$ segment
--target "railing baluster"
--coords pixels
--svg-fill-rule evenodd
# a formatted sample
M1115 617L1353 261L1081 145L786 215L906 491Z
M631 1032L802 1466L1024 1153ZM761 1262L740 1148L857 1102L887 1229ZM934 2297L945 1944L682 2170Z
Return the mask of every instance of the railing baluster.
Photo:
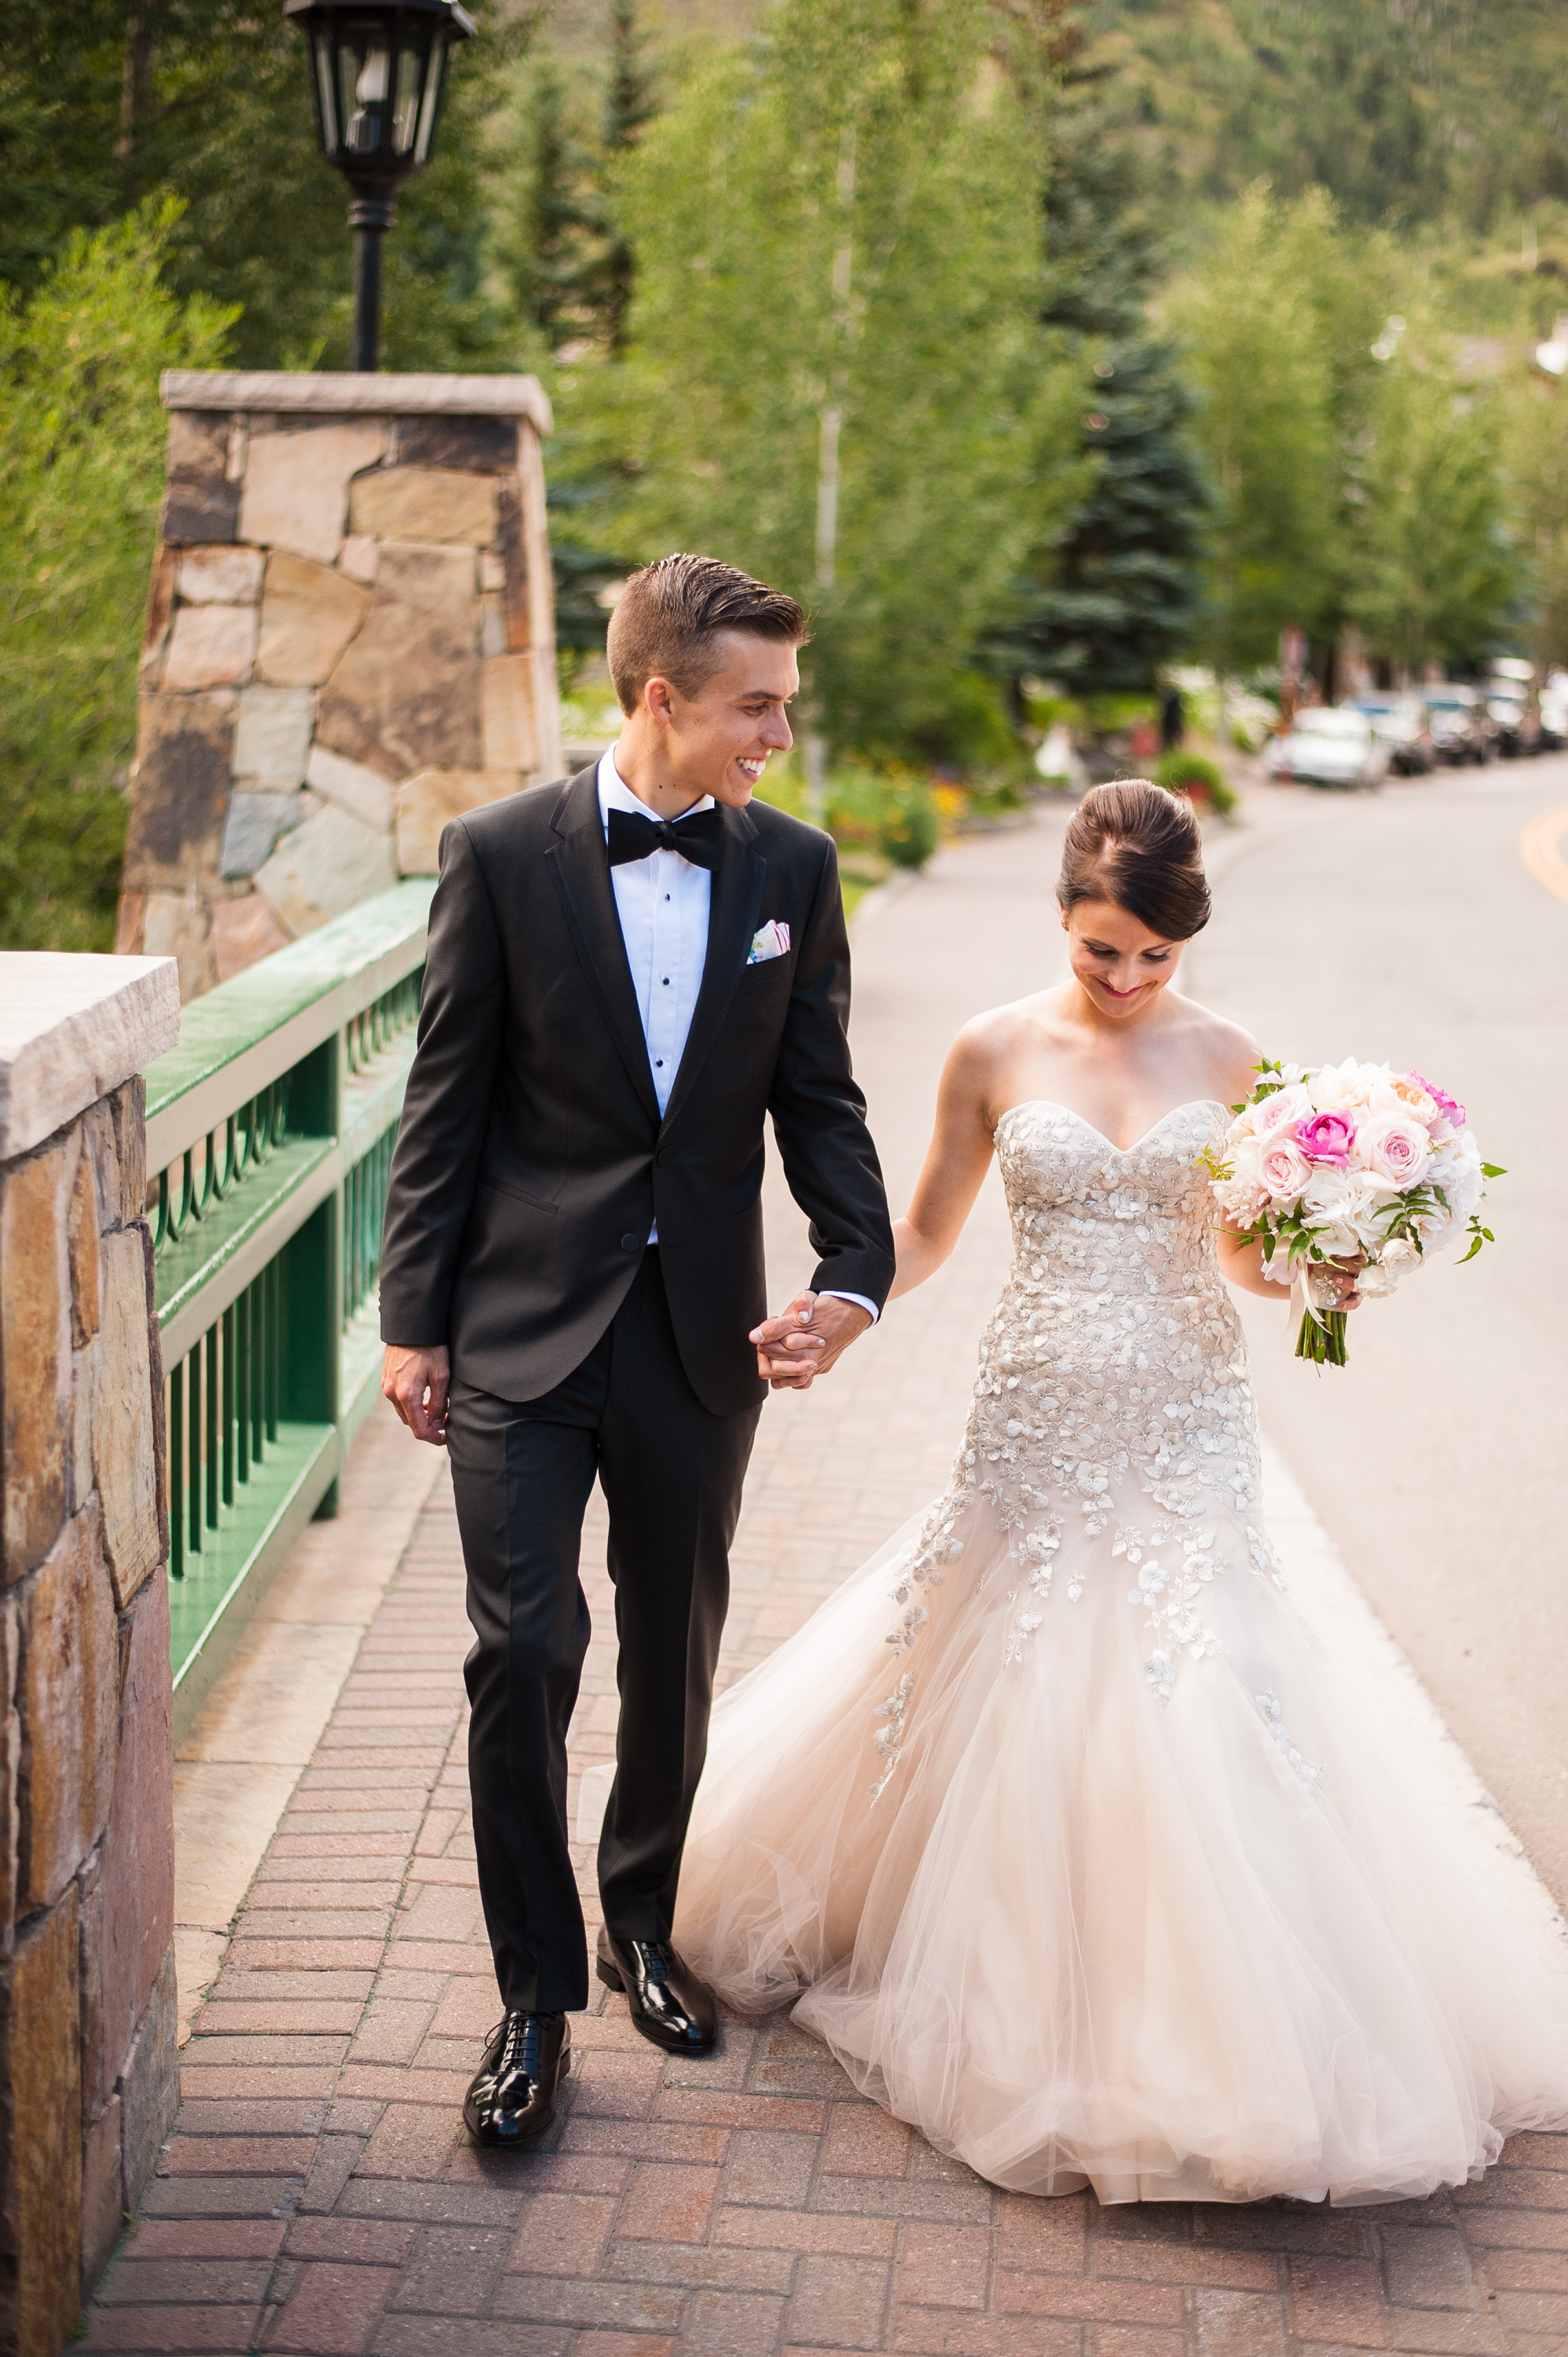
M185 1544L185 1503L184 1500L185 1459L184 1414L185 1366L183 1361L172 1368L167 1378L166 1424L169 1453L169 1498L170 1577L177 1579L184 1577Z
M236 1477L241 1485L249 1482L251 1453L251 1287L247 1287L238 1297L235 1306L236 1329Z
M266 1393L266 1437L274 1444L278 1437L281 1360L281 1265L275 1259L264 1273L267 1290L267 1345L264 1361Z
M204 1373L204 1348L202 1339L199 1336L188 1353L189 1386L188 1407L188 1473L184 1505L187 1520L188 1551L194 1555L200 1555L203 1544L201 1504L202 1431L202 1391Z
M206 1519L208 1527L215 1531L219 1528L220 1448L219 1427L220 1375L218 1361L219 1326L216 1321L206 1333L205 1462Z
M234 1306L231 1305L223 1313L221 1344L222 1370L222 1504L232 1508L235 1493L235 1425L237 1407L237 1390L235 1362L235 1338L236 1325Z

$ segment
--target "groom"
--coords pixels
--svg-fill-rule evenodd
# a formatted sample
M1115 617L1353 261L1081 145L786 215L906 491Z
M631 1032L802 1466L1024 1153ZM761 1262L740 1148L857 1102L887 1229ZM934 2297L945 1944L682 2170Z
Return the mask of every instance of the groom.
M614 609L607 649L624 727L596 769L467 813L444 831L413 1065L392 1167L381 1275L385 1393L417 1437L447 1447L467 1577L470 1782L480 1889L505 2011L464 2107L480 2144L522 2144L548 2128L570 2047L566 2015L587 2003L585 1932L565 1831L566 1738L590 1631L577 1566L583 1514L596 1475L608 1505L619 1658L618 1766L599 1846L598 1978L627 1995L634 2026L665 2050L702 2055L716 2038L713 1997L670 1944L682 1844L702 1766L742 1485L767 1385L809 1384L879 1314L895 1270L886 1200L845 1042L850 960L832 840L752 797L770 751L786 750L806 620L794 600L720 563L682 554L634 575ZM760 1203L766 1113L820 1261L790 1347L766 1312Z

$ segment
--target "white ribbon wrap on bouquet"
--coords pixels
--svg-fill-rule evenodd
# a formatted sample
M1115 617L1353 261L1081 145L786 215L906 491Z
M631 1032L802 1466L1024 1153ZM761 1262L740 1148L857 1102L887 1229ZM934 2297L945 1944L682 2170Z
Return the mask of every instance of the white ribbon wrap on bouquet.
M1311 1279L1315 1263L1298 1262L1295 1265L1290 1294L1290 1313L1287 1322L1286 1340L1288 1352L1294 1357L1304 1315L1323 1328L1326 1323L1320 1306L1314 1297L1315 1290Z

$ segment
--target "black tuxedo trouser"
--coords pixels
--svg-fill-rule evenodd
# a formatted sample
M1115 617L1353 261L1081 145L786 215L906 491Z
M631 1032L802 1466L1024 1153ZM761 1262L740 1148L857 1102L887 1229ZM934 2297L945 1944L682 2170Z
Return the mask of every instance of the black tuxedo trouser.
M647 1249L627 1297L603 1337L573 1373L539 1399L512 1404L454 1381L446 1439L476 1641L464 1666L470 1704L470 1786L481 1898L505 2009L551 2012L585 2007L588 1986L585 1922L566 1836L566 1738L591 1629L578 1569L584 1513L596 1474L609 1508L608 1566L615 1590L620 1704L616 1774L598 1851L598 1877L607 1923L620 1938L669 1939L685 1831L704 1758L714 1677L728 1598L728 1554L760 1409L718 1417L700 1403L681 1366L655 1247Z

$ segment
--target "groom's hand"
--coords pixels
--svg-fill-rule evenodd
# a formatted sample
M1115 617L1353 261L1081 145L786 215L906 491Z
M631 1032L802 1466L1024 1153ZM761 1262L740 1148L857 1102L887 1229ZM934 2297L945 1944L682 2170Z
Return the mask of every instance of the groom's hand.
M387 1346L383 1366L381 1392L416 1438L438 1447L445 1445L450 1373L449 1354L446 1347L415 1348Z
M873 1322L867 1313L854 1304L836 1297L806 1291L799 1294L783 1313L768 1318L748 1336L757 1348L758 1373L775 1388L809 1389L814 1378L829 1371L846 1348Z

